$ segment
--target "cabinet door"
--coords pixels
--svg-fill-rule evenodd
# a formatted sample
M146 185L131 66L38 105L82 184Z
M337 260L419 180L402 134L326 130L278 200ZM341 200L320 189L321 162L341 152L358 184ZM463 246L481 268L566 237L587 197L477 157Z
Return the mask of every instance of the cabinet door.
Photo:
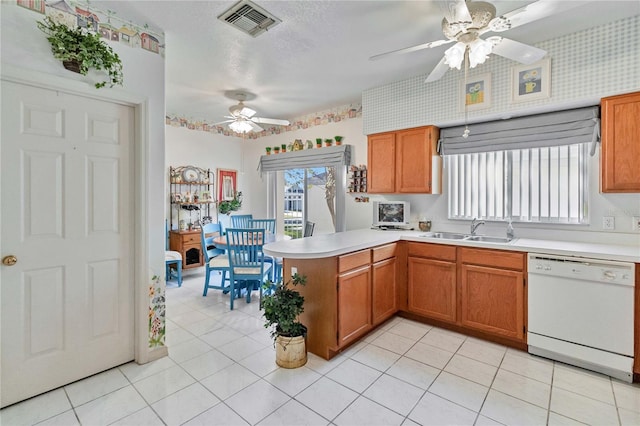
M432 152L431 127L405 130L396 133L396 192L403 193L431 193L432 187L432 175L431 171L432 163Z
M396 153L395 140L395 133L382 133L384 134L369 135L368 140L368 192L373 193L392 193L396 191L395 174Z
M394 257L386 260L374 263L372 267L372 306L373 324L376 325L382 322L391 316L396 312L396 258Z
M372 327L371 318L371 269L369 265L338 276L338 346L342 346L350 342L366 332Z
M640 144L637 137L640 133L640 92L602 99L602 139L601 162L601 192L640 192L640 168L637 163L640 156Z
M456 263L415 257L408 257L408 310L427 317L454 323L456 322Z
M523 272L513 271L489 267L463 264L461 268L461 296L462 304L461 321L463 326L518 340L524 341L524 287Z

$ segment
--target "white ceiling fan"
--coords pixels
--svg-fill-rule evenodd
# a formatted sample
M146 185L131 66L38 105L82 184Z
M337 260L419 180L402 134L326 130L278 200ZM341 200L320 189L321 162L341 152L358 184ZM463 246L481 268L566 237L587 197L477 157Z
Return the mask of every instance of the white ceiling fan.
M220 124L229 123L228 127L236 133L246 133L250 131L259 132L264 129L255 123L266 124L281 125L285 126L290 124L289 120L255 117L256 111L244 105L244 101L254 99L255 95L247 92L235 91L227 91L224 95L231 99L237 100L239 104L229 107L230 116L224 116L229 119L215 124Z
M483 34L489 32L502 32L577 6L581 2L571 1L547 0L538 0L526 6L496 17L496 9L493 4L481 1L447 0L436 0L443 12L442 30L447 39L434 41L373 56L369 60L374 60L396 54L402 54L435 47L454 42L457 42L445 52L444 56L424 82L432 82L441 78L449 68L460 68L464 59L468 57L471 69L479 64L484 63L489 54L493 53L524 64L531 64L543 58L547 54L544 50L506 38L498 36L493 36L486 39L479 38Z

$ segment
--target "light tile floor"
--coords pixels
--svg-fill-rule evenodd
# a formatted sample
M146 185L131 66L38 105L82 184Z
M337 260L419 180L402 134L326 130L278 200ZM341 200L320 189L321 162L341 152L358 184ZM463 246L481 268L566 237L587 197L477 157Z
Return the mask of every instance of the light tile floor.
M24 425L164 425L446 425L545 425L593 424L598 425L640 425L640 386L627 384L608 377L529 355L523 352L396 317L329 362L310 353L307 366L293 370L277 368L272 341L262 322L257 293L250 304L238 299L235 311L228 311L228 297L215 290L202 298L202 270L186 274L181 289L171 282L167 289L167 342L170 356L145 365L129 363L33 398L0 411L0 422L3 426Z

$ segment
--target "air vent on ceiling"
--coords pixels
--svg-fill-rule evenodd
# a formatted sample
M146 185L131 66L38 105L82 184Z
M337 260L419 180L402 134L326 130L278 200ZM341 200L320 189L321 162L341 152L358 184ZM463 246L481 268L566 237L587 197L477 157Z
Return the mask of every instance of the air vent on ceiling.
M282 21L265 10L248 0L242 0L220 15L218 19L223 21L248 34L255 37L270 29Z

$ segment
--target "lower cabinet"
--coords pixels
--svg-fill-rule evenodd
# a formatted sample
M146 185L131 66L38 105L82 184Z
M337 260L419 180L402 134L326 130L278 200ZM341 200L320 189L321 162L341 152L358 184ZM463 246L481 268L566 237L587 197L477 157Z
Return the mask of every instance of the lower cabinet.
M369 264L360 268L338 275L338 346L343 346L366 332L372 327L371 312L371 268Z
M407 307L408 311L422 316L452 323L457 323L457 311L456 248L451 246L417 243L409 243L408 250L408 257L407 290L408 294Z
M408 301L407 305L409 311L423 316L454 323L456 322L456 264L457 263L409 256L408 261Z
M396 294L396 277L397 271L396 267L397 261L395 257L373 263L372 268L372 321L374 326L383 322L397 312Z
M180 252L182 256L182 268L185 269L199 267L204 265L200 230L190 231L170 231L170 250Z
M524 278L525 258L524 253L509 252L494 250L459 248L460 278L461 284L460 288L461 308L460 322L462 326L515 340L525 342L525 298L526 282Z

